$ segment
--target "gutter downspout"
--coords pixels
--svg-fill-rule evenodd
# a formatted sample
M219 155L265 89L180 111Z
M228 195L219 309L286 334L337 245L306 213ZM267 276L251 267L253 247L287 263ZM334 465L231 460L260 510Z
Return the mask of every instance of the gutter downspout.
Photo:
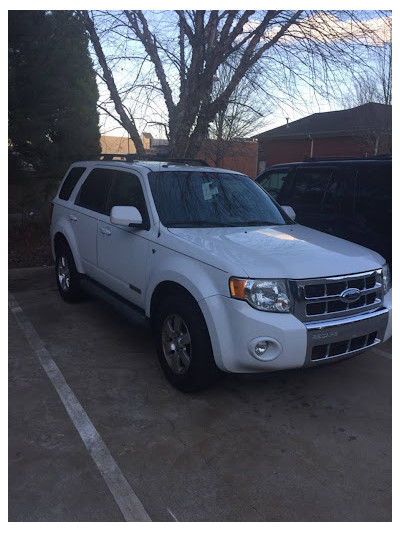
M308 137L311 141L310 150L310 158L314 157L313 156L314 144L314 140L310 133L308 136Z
M374 151L374 155L376 156L378 154L379 144L380 137L379 134L376 134L375 146Z

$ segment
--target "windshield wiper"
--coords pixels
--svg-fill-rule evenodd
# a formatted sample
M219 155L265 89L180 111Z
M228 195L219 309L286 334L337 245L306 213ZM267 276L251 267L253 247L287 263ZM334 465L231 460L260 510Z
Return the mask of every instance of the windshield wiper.
M172 221L165 224L167 228L168 227L228 227L232 226L232 224L215 221L197 220L193 220L195 221L176 222Z
M277 222L274 222L262 220L256 220L252 221L247 221L242 224L244 226L269 226L280 225L284 225Z

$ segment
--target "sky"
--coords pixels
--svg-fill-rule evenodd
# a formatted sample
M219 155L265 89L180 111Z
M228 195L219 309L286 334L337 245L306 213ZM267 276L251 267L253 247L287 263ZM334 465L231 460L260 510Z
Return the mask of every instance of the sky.
M275 101L280 103L276 104L272 112L267 114L264 121L255 133L257 133L280 126L286 123L287 119L291 122L310 114L346 108L350 106L338 100L328 99L314 93L305 84L302 89L301 100L298 100L293 106L285 95L279 95L279 92L275 92ZM102 134L127 136L125 130L118 125L114 120L103 114L100 121ZM152 133L155 138L165 138L164 130L159 126L151 126L140 120L137 123L139 132L148 131ZM126 65L125 68L121 68L115 69L114 74L118 82L122 82L129 69ZM150 110L147 110L146 115L150 120L157 121L166 121L166 116L159 116L155 113L151 114ZM333 22L338 30L345 29L349 22L338 20L334 20ZM164 107L161 95L158 100L153 102L161 111ZM108 95L107 89L103 87L99 87L102 95ZM335 4L334 9L349 6L342 6ZM368 1L362 7L368 8ZM329 17L329 23L332 24L332 17ZM370 20L370 24L376 22ZM347 83L351 84L350 79ZM357 5L353 8L357 9ZM369 16L367 12L365 16ZM277 30L272 29L272 32Z

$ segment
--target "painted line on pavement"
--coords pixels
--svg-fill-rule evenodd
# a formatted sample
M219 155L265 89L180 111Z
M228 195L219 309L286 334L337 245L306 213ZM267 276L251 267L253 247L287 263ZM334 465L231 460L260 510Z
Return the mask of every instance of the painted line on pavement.
M139 499L121 471L104 442L70 387L31 323L24 314L22 309L13 295L9 291L9 307L20 327L37 356L42 366L57 392L81 438L102 476L122 513L126 521L144 521L151 522L150 518Z
M170 515L171 515L174 520L174 521L179 522L179 521L173 513L168 507L167 510Z

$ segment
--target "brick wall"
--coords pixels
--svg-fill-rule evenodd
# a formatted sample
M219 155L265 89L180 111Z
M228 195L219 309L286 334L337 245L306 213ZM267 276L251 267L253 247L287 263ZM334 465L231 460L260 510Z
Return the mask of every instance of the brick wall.
M219 157L217 153L218 149L217 141L209 139L204 142L197 156L200 159L205 159L210 166L217 166L226 169L241 172L255 179L257 173L258 141L231 141L220 150Z
M362 157L374 155L375 149L376 138L372 136L369 139L366 134L365 137L346 137L342 136L314 138L311 155L311 139L265 140L259 140L259 168L265 164L265 168L275 164L299 161L303 161L307 157L313 156L314 157L333 157L337 156L348 157ZM391 136L382 136L379 140L377 154L391 153Z

